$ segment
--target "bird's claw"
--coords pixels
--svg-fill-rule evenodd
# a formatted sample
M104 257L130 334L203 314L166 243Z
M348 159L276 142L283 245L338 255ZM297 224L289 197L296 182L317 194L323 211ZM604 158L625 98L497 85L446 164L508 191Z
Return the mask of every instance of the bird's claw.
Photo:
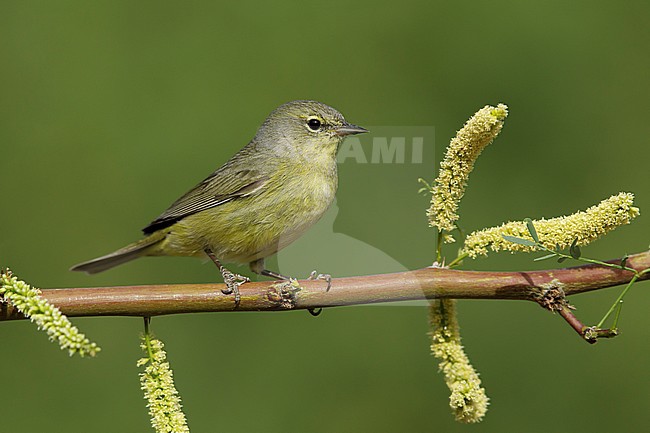
M224 268L223 267L222 274L226 288L222 289L222 293L227 295L230 294L234 294L235 307L236 309L239 305L241 298L239 291L239 286L251 280L248 277L236 274Z
M312 309L308 309L309 314L313 316L313 317L317 317L318 316L322 313L323 309L324 308L316 308Z
M326 292L330 290L332 278L330 274L323 274L319 273L315 270L313 270L308 278L310 280L323 280L327 282ZM316 314L316 315L320 314L320 312Z
M319 273L315 270L310 273L309 280L323 280L327 283L326 292L330 290L331 286L332 277L328 274L323 274ZM315 308L313 309L308 309L308 312L314 317L319 316L322 312L324 308Z

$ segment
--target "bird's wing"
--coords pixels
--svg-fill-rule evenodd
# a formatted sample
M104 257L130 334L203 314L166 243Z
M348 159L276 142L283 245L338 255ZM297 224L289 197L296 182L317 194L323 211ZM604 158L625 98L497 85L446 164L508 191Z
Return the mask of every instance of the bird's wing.
M212 174L187 193L177 200L162 214L142 230L146 235L169 226L187 216L207 209L212 208L236 199L252 195L262 189L268 180L267 176L256 170L233 166L227 164Z

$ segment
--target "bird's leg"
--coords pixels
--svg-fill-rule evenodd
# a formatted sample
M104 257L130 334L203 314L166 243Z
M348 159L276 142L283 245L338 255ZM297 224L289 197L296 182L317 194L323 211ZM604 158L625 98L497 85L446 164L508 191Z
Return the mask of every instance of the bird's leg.
M290 278L276 272L265 269L263 269L258 273L261 275L269 277L280 280L289 280Z
M252 271L257 274L273 278L279 280L290 280L291 278L270 270L265 269L264 258L263 258L250 262L249 266Z
M257 260L250 263L250 269L257 274L260 275L266 276L280 280L290 280L290 278L276 272L265 269L264 262L264 258L262 258ZM316 271L312 271L308 279L313 280L321 279L327 281L327 286L326 291L329 291L331 284L331 276L328 274L320 274ZM315 317L321 314L323 308L317 308L315 309L308 309L308 311L311 315Z
M211 250L206 248L204 251L220 270L225 284L226 284L226 289L222 289L222 293L227 294L234 293L235 308L239 307L240 299L239 286L251 280L249 278L232 272L226 268L221 263Z

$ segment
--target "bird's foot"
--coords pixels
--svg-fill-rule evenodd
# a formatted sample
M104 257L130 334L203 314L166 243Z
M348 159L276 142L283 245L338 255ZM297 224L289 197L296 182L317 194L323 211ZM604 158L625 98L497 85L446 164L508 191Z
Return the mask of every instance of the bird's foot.
M222 289L222 293L227 295L230 294L234 294L235 308L238 308L241 298L239 291L239 286L251 280L248 277L237 274L230 271L223 266L220 270L222 274L225 285L226 283L226 288Z
M323 280L327 283L326 292L330 290L332 277L328 274L323 274L319 273L315 270L310 273L309 280ZM315 317L321 314L323 310L322 308L316 308L312 309L308 309L308 311L311 315Z
M236 274L225 268L216 256L210 249L205 249L205 252L219 269L222 275L226 288L222 289L222 293L227 295L230 294L234 294L235 308L238 307L241 299L239 291L239 286L251 280L247 277L237 274Z
M326 281L327 284L326 291L330 291L331 285L332 278L330 274L323 274L319 273L315 270L313 270L308 278L310 280L322 280Z

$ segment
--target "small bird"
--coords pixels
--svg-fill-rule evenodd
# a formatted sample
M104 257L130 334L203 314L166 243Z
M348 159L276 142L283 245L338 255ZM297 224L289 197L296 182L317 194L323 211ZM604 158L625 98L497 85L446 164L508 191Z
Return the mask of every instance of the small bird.
M278 279L288 279L281 274L265 269L264 260L292 242L319 220L333 201L338 183L336 157L339 146L346 136L368 132L365 128L348 123L337 110L320 102L300 100L286 103L275 109L265 120L252 140L221 167L176 201L156 219L143 229L145 237L114 252L74 266L70 270L94 274L143 256L185 256L208 257L218 266L226 285L225 294L235 294L235 304L239 303L239 286L250 280L226 269L221 262L248 263L252 272Z

